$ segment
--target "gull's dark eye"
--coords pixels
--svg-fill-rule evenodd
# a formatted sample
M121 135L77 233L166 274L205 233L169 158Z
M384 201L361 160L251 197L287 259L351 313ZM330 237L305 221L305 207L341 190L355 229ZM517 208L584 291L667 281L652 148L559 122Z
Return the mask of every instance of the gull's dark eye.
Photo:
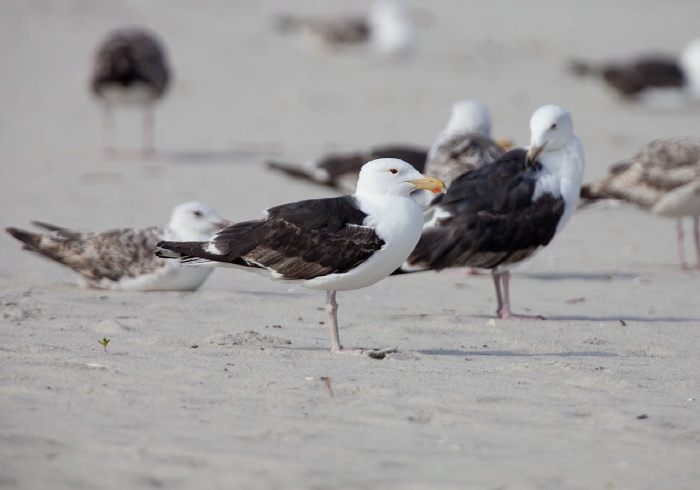
M390 169L390 172L393 174L397 174L398 172L399 171L395 168L391 168L393 169Z
M550 126L550 129L556 129L557 125L558 124L554 123Z
M199 217L203 216L202 215L202 212L197 210L198 211L193 211L194 216Z

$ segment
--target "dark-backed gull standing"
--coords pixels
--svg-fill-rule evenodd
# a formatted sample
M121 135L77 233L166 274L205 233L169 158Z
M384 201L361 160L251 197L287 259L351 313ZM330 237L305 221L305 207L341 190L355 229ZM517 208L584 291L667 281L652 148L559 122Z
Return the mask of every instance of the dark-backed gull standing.
M599 76L614 90L621 96L628 99L635 99L654 95L664 91L674 91L691 98L700 98L700 39L695 39L686 46L679 58L663 55L648 55L624 62L614 62L598 64L580 61L571 61L570 70L575 74L583 76Z
M407 8L400 0L379 0L371 8L367 15L351 15L332 18L310 17L303 17L292 15L279 15L276 19L276 26L280 32L297 34L301 36L303 41L311 47L334 52L362 49L382 57L394 57L405 56L413 52L417 44L417 32Z
M336 292L363 288L374 284L393 272L408 256L418 241L423 224L422 209L409 194L416 189L428 189L434 192L444 192L444 185L438 180L422 175L407 163L396 159L379 159L366 164L362 169L355 194L342 197L304 201L268 208L265 219L238 223L223 230L207 241L183 242L165 241L158 243L160 257L178 258L185 264L200 266L228 266L253 271L275 280L327 291L326 308L331 338L331 352L359 352L363 350L344 350L339 341L337 318Z
M137 106L143 108L142 137L142 155L149 158L153 151L154 129L154 119L153 106L164 94L169 84L171 76L164 45L153 32L139 28L125 28L109 33L99 47L95 55L90 89L103 105L103 150L106 156L113 156L114 111L117 106Z
M159 258L154 255L157 243L162 240L205 240L229 224L211 206L197 202L188 202L175 207L168 225L143 228L132 228L116 229L103 232L78 231L40 222L31 222L45 233L35 233L11 227L5 228L7 232L24 243L25 249L53 260L80 273L79 282L83 287L118 290L176 290L183 291L194 290L204 282L211 270L185 267L177 262Z
M615 199L631 203L655 215L677 219L677 231L678 251L681 268L690 269L685 257L682 217L691 217L693 221L693 234L698 263L694 266L700 270L700 138L693 136L661 138L650 142L632 157L611 167L608 175L597 181L583 186L581 190L581 195L584 205L599 199Z
M468 266L492 270L498 304L497 315L501 318L544 318L511 314L509 292L510 268L528 258L547 245L566 223L577 206L584 167L583 149L578 139L573 133L573 123L570 113L559 106L547 105L535 110L530 121L531 143L529 150L517 149L508 152L495 162L466 173L454 181L444 196L438 196L434 202L436 209L433 219L426 224L418 244L398 273Z

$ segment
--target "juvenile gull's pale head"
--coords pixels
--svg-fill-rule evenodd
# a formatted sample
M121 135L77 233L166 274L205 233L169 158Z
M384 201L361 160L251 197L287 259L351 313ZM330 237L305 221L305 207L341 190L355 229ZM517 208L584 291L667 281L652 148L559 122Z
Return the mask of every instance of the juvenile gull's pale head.
M488 107L480 101L474 100L462 100L453 104L451 115L445 130L448 134L465 133L478 133L490 137L491 135L491 122L490 113Z
M223 219L212 206L200 202L194 201L181 204L175 207L171 216L169 226L178 236L183 241L197 241L207 239L223 228L231 224Z

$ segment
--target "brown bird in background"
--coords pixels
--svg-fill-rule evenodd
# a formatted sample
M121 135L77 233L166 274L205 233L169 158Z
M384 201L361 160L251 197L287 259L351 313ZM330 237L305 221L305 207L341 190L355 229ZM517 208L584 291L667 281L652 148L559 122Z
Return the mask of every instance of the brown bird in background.
M115 123L114 112L117 107L133 106L143 108L142 133L142 154L145 159L153 155L154 147L154 115L153 111L155 103L163 97L170 83L171 74L164 45L153 32L139 28L124 28L109 33L98 48L95 55L91 80L91 90L103 107L103 150L106 157L114 156L113 136Z

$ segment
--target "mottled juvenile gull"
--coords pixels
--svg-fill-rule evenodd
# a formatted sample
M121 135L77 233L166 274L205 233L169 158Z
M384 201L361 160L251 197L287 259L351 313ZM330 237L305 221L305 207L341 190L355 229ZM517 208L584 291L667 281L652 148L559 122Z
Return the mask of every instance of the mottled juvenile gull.
M492 138L490 114L487 105L475 100L461 100L452 106L451 116L445 129L438 137L428 153L425 170L429 174L443 181L447 187L458 177L464 173L494 161L504 153L504 149Z
M454 181L444 196L438 196L434 203L436 209L433 219L426 223L418 245L397 273L468 266L492 270L498 304L497 315L501 318L544 318L512 314L510 307L509 283L511 267L531 257L550 242L566 223L577 206L584 167L583 148L574 133L571 114L559 106L547 105L535 110L530 121L531 143L529 150L519 149L511 150L496 161L466 173Z
M690 269L685 257L682 218L687 216L693 219L693 234L698 263L694 267L700 269L700 138L693 136L661 138L650 142L632 157L611 167L608 175L597 181L583 186L581 190L581 195L584 205L599 199L615 199L631 203L653 214L677 219L678 252L681 268Z
M154 32L138 28L126 28L110 32L100 45L95 55L91 83L91 90L103 106L103 150L107 156L113 156L114 111L117 106L136 106L143 108L142 137L142 153L145 158L153 153L154 125L153 105L164 95L170 81L170 71L164 46Z
M648 55L622 62L594 63L579 61L571 61L570 70L577 75L601 77L607 84L621 96L628 99L637 99L641 97L652 96L661 92L674 92L692 98L700 98L700 38L689 43L682 52L679 58L666 55Z
M304 201L268 208L265 219L238 223L223 230L207 241L189 242L165 241L158 243L160 257L179 258L183 264L203 266L228 266L253 271L272 279L309 288L327 291L326 309L331 337L331 352L362 352L362 349L346 350L340 345L338 333L336 292L362 288L374 284L393 272L408 256L420 237L423 221L422 209L409 194L416 189L428 189L434 192L444 192L444 185L438 180L422 175L407 163L397 159L380 159L367 163L362 169L355 194L342 197Z
M204 282L211 270L184 267L177 262L159 258L154 255L157 243L162 240L205 240L224 227L228 225L211 206L197 202L188 202L174 208L169 225L144 228L132 228L116 229L103 232L77 231L40 222L31 223L47 232L35 233L11 227L5 230L24 244L23 248L53 260L78 272L80 284L84 287L119 290L194 290Z

